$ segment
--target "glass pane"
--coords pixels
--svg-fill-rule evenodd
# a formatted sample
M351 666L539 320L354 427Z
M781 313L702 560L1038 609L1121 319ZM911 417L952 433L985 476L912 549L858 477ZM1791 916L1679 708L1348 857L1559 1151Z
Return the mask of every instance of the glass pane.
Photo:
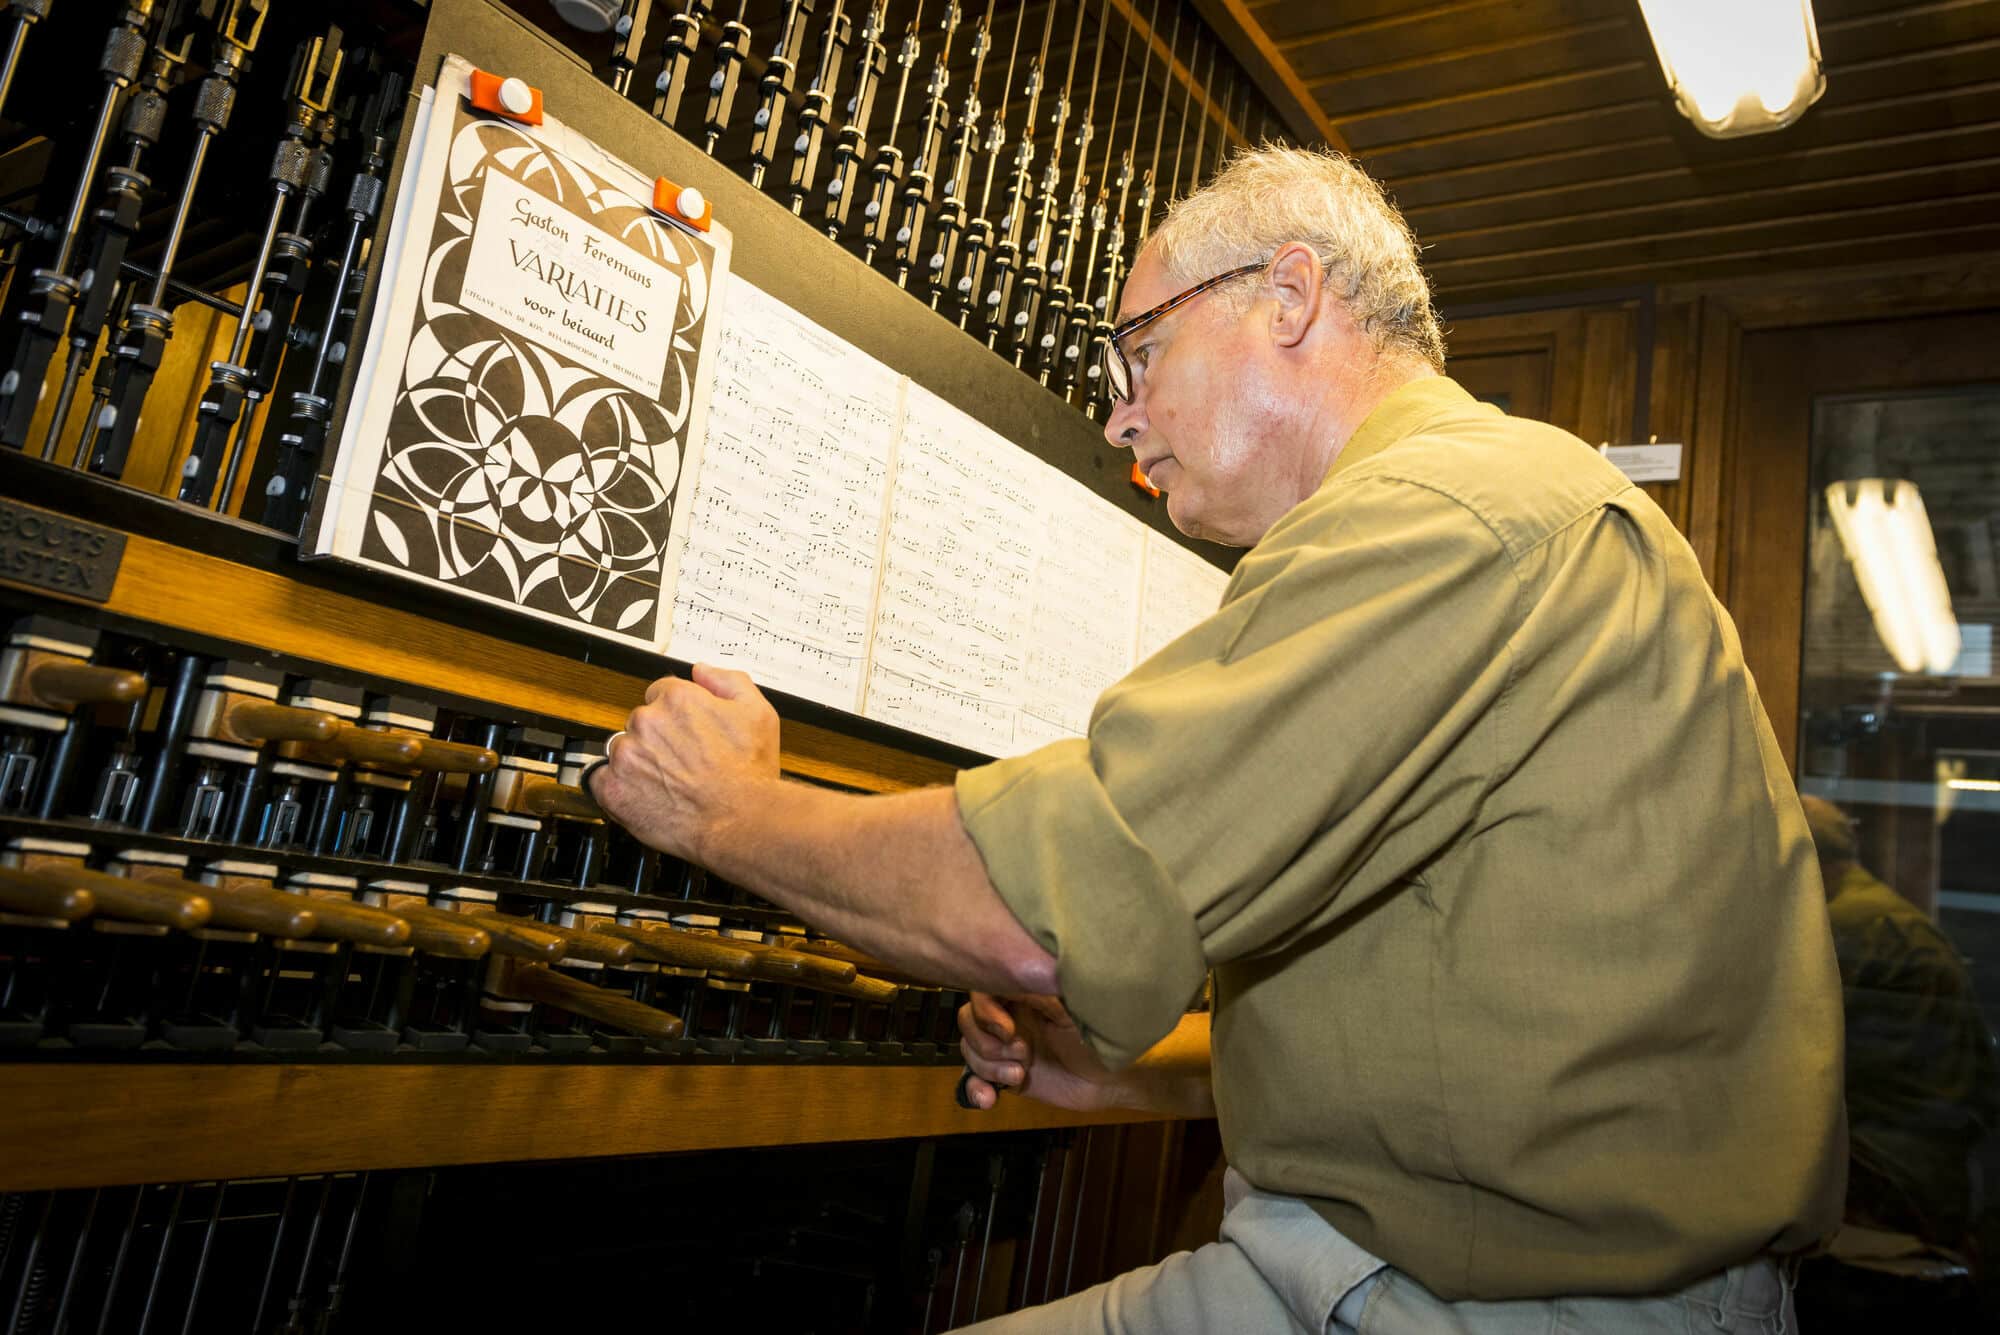
M1987 1132L2000 1121L2000 1075L1992 1035L2000 1025L2000 683L1993 656L1993 629L2000 620L2000 385L1892 395L1826 397L1815 402L1801 687L1800 773L1826 878L1847 1010L1847 1090L1853 1146L1845 1239L1859 1223L1895 1236L1938 1265L1999 1255L2000 1143ZM1927 517L1936 558L1929 555L1909 485Z

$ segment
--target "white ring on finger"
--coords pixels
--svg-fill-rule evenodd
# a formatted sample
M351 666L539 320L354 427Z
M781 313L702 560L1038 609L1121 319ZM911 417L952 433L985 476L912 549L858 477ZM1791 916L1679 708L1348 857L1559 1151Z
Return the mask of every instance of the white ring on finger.
M613 757L613 748L616 741L626 735L626 730L621 729L610 735L606 740L604 748L604 759L609 762Z

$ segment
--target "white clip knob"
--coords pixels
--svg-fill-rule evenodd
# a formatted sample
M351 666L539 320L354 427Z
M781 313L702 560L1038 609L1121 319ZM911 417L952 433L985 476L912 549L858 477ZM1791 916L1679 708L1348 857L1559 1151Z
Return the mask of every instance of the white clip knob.
M699 190L692 186L682 187L675 201L675 210L690 221L699 220L707 206L706 200Z
M531 111L533 104L533 96L531 88L520 77L510 77L503 80L498 89L498 99L505 110L514 115L525 115Z

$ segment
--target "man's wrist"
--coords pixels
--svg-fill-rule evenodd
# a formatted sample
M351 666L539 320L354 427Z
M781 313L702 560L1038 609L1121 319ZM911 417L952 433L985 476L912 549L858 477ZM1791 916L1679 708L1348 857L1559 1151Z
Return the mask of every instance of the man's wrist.
M783 808L786 784L780 775L744 777L713 793L689 831L687 857L701 866L734 881L744 880L749 871L744 851L764 843L760 823Z

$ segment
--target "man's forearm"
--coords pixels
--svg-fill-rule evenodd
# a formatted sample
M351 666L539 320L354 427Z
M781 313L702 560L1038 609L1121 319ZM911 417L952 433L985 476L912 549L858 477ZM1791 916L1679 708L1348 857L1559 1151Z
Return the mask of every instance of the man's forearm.
M1056 989L1055 961L1014 918L988 878L983 861L960 820L953 789L941 787L883 797L848 794L775 779L705 831L696 856L709 869L792 911L817 928L917 976L988 991L1053 993Z

